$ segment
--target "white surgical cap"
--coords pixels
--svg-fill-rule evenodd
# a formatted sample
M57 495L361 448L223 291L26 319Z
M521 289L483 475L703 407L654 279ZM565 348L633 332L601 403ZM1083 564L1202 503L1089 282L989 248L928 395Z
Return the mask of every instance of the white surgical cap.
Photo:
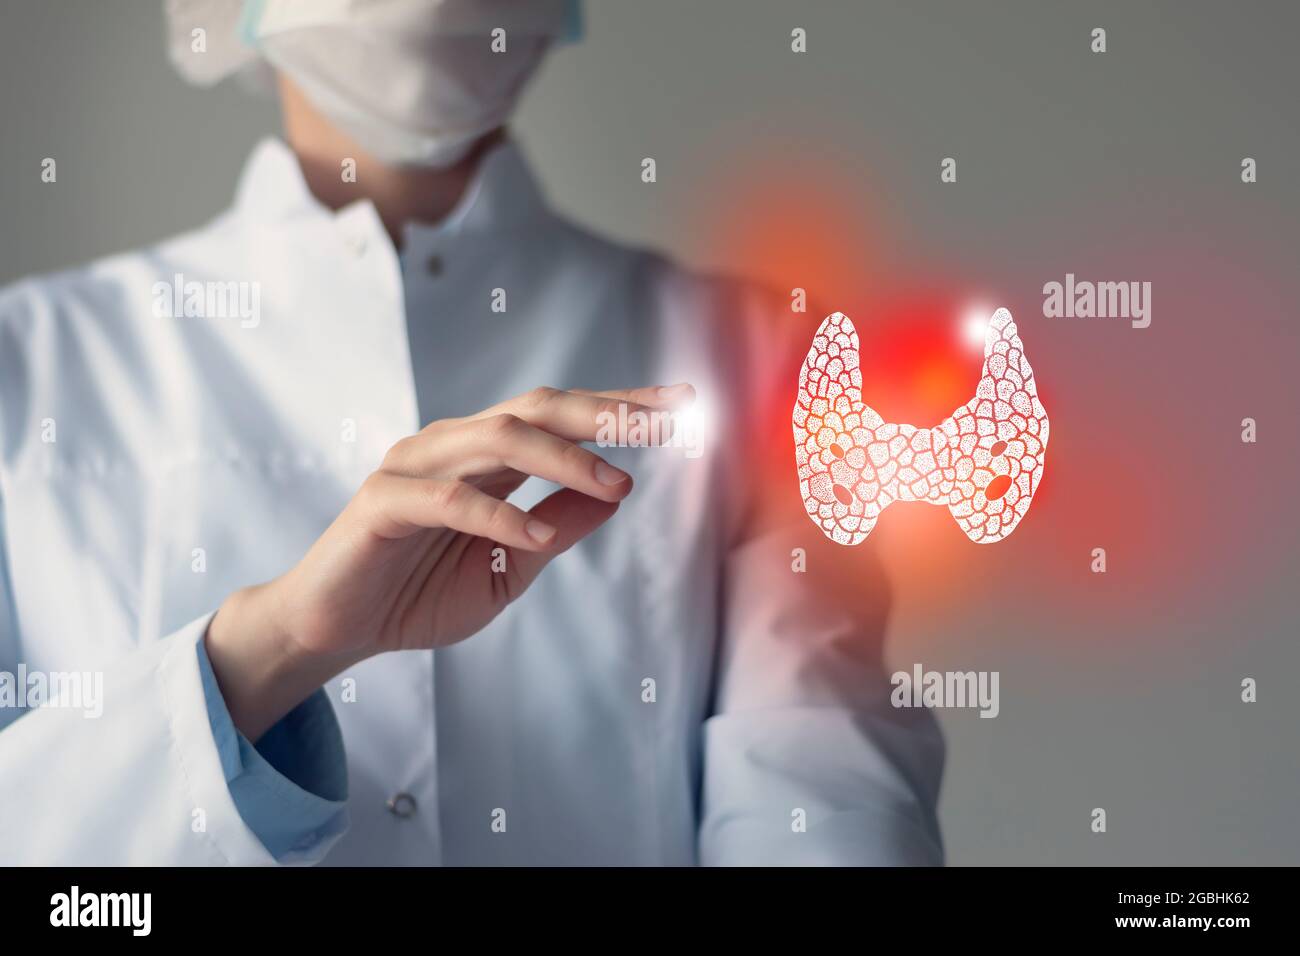
M577 39L581 32L580 0L165 0L169 58L182 77L194 85L209 86L238 73L255 79L267 69L250 38L249 24L258 23L264 29L279 31L311 26L344 25L362 9L368 16L390 18L397 25L421 24L432 34L451 36L481 33L486 37L497 26L522 36L543 36L563 41Z

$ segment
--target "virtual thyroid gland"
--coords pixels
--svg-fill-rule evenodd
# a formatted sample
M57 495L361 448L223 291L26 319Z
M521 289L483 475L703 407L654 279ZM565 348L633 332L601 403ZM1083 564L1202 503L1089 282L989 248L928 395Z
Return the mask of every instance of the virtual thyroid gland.
M845 545L856 545L868 538L882 510L895 501L922 501L946 506L972 542L992 543L1008 537L1026 513L1042 476L1049 429L1048 415L1037 396L1035 380L1012 316L1001 308L991 318L986 335L983 373L972 399L933 429L889 423L863 402L858 335L849 317L837 312L826 318L817 332L800 373L798 395L793 411L793 428L800 489L808 515L830 539Z

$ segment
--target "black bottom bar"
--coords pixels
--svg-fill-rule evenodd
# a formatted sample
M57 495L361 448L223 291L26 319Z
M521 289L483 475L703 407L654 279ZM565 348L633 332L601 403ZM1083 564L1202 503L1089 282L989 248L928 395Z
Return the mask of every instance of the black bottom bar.
M6 942L78 934L81 942L117 942L146 937L206 946L261 944L332 945L351 939L372 942L414 934L432 948L470 936L488 941L532 933L535 944L560 931L563 941L671 938L689 945L703 926L730 939L833 931L851 934L866 945L894 939L928 943L948 937L981 940L1097 937L1185 941L1194 936L1227 943L1257 929L1282 929L1295 874L1285 869L1065 869L832 870L356 869L278 870L44 869L0 869L0 904Z

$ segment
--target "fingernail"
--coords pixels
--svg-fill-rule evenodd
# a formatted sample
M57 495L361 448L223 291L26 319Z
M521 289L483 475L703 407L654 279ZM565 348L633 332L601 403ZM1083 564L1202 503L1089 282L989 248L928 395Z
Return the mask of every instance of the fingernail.
M598 461L595 467L595 474L598 480L602 485L611 486L620 484L628 479L629 475L617 468L603 461Z
M529 536L539 543L544 544L551 540L556 535L556 528L539 520L531 519L526 522L525 529Z
M694 396L694 387L688 383L680 383L669 386L662 386L658 388L657 395L661 400L670 401Z

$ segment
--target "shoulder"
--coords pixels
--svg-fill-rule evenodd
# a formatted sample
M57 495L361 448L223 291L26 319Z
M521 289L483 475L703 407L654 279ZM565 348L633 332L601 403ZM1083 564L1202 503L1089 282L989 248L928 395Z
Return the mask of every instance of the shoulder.
M691 381L707 400L707 418L729 461L738 510L743 513L759 506L757 495L764 488L787 489L794 474L791 420L800 369L823 316L807 303L803 290L783 289L746 277L687 267L654 250L624 246L573 228L572 249L581 249L591 266L615 265L602 274L619 276L618 297L611 302L635 321L654 325L652 336L664 375L655 381ZM786 496L781 496L780 518L789 520ZM806 521L796 509L792 518Z
M613 285L624 301L645 305L652 320L671 331L677 325L710 346L724 347L739 360L763 360L764 355L774 354L784 343L809 342L819 321L802 310L802 298L746 276L691 267L660 251L646 247L620 243L563 219L557 221L555 251L568 262L579 261L603 282Z
M141 298L147 301L153 293L154 283L172 269L170 264L211 249L214 242L238 232L238 222L233 216L223 215L203 227L168 238L143 248L109 255L77 267L24 278L0 289L0 332L10 346L51 332L53 327L75 321L79 329L88 324L119 323L130 319L147 320L148 313L140 314L132 306Z
M156 383L167 339L178 334L177 323L161 323L154 316L159 284L170 280L177 264L192 260L212 248L212 242L238 227L225 215L198 230L181 234L141 249L110 255L75 268L23 278L0 289L0 456L14 448L30 425L56 409L79 418L96 419L103 389L111 385L120 394L135 391L145 401Z

